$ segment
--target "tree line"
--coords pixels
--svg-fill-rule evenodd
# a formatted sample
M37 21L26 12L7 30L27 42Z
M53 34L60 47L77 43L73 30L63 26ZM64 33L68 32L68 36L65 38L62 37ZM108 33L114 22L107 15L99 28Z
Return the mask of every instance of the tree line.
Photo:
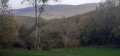
M8 15L0 16L0 30L1 31L0 38L0 48L12 47L19 48L23 48L27 49L36 48L35 45L35 41L37 41L36 45L40 47L36 49L39 49L48 50L52 48L65 48L67 51L70 48L78 47L83 46L88 46L105 45L112 45L119 46L120 42L120 15L119 10L120 12L120 7L119 0L106 0L105 2L101 2L97 8L96 6L96 10L86 13L82 15L78 15L71 17L58 19L46 20L42 20L38 22L37 23L37 39L35 39L36 25L32 26L33 27L28 27L24 25L20 25L17 23L16 23L17 21L6 21L10 19L10 18L14 20L14 17ZM8 33L2 33L3 28L6 31L3 31ZM8 18L5 16L9 16ZM5 20L1 21L3 19ZM17 33L17 34L14 33L18 32ZM1 15L3 15L2 13ZM7 18L5 19L3 18ZM11 24L9 23L11 22ZM10 29L10 33L9 31ZM3 43L4 42L6 43Z

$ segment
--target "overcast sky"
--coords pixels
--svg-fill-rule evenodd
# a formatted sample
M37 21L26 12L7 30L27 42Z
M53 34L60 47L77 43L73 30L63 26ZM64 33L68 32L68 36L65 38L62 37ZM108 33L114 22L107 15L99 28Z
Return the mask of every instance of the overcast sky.
M57 4L63 4L76 5L88 3L97 3L101 1L102 0L60 0L63 2L58 3L60 2L54 2L51 0L50 0L48 4L54 5ZM22 4L21 6L21 1L23 0L10 0L10 5L11 3L12 8L16 9L28 7L30 5L28 4Z

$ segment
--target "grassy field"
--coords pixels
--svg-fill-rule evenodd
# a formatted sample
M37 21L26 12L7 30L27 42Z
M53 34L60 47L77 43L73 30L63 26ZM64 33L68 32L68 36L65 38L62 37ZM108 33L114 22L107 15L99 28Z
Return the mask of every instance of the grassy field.
M66 51L63 49L55 49L47 51L43 51L31 50L30 51L26 50L0 50L0 56L120 56L120 48L112 48L108 47L110 48L104 47L83 47L79 48L75 48L71 49L73 51L69 52L71 51Z

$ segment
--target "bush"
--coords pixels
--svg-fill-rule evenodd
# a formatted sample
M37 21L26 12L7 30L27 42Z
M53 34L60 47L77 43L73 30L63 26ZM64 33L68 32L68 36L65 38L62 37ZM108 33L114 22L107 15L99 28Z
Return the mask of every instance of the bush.
M0 44L1 46L0 47L4 48L8 48L10 46L16 41L18 33L18 25L16 21L12 15L6 15L0 14Z
M47 41L43 41L41 46L42 46L43 51L44 50L48 50L52 49L54 45L54 41L52 40L45 40Z

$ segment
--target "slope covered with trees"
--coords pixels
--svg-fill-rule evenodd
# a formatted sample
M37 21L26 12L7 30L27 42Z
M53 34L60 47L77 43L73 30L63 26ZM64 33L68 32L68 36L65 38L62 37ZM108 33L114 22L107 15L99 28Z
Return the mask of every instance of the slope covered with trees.
M57 44L54 45L58 47L62 46L65 46L65 48L68 47L77 47L78 45L82 46L82 45L86 46L93 45L119 45L120 43L119 32L120 34L119 30L120 24L120 15L119 10L120 12L120 6L118 0L117 2L112 0L106 0L106 2L102 3L100 3L100 6L94 11L87 13L83 15L79 15L67 18L57 19L52 20L50 23L41 28L40 29L40 36L42 36L42 38L47 40L51 40Z
M95 8L97 9L88 13L82 14L84 15L78 15L71 17L59 19L45 20L41 20L37 22L38 31L37 35L39 37L35 40L39 42L40 43L37 43L40 48L44 50L48 50L52 48L65 48L67 51L70 48L84 46L88 46L111 45L119 46L120 44L120 11L120 7L119 0L106 0L106 2L103 2L99 4L99 7ZM10 39L8 37L8 36L10 37L15 39L16 34L12 34L14 33L17 31L19 34L17 36L18 41L14 42L14 44L12 46L16 48L26 48L30 50L32 48L34 48L35 42L34 44L35 39L35 35L34 37L35 31L35 26L37 25L34 25L30 27L28 27L24 25L20 25L20 27L18 30L15 26L17 25L13 23L16 21L6 21L12 17L7 18L8 15L6 15L2 17L0 19L5 18L3 19L8 18L5 20L0 22L1 26L0 24L0 31L4 29L5 29L5 33L4 35L0 34L0 36L4 36L6 37L1 38L0 37L1 44L0 46L4 46L4 44L9 45L9 43L11 43L13 39L10 40L6 42L6 40ZM10 36L9 35L7 36L6 32L10 33ZM2 39L5 38L5 43L1 43L4 42ZM5 23L6 22L8 23ZM11 32L12 30L12 33Z
M14 44L16 41L17 40L18 40L17 36L18 38L18 29L19 27L17 22L14 18L13 16L8 9L9 6L8 5L9 0L0 0L0 9L1 7L0 14L0 49L3 48L1 49L7 48L11 48Z
M9 15L7 15L3 14L5 15L1 14L0 17L0 48L7 48L12 47L12 46L18 39L18 30L19 26L17 22L16 21L13 16Z

